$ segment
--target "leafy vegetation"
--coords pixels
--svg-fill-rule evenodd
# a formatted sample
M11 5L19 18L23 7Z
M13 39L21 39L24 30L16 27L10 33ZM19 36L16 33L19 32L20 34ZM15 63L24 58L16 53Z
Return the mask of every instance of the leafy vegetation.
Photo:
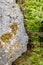
M43 65L43 52L42 48L38 47L39 48L35 47L37 48L32 49L31 53L29 50L26 52L14 62L13 61L13 65Z
M24 22L25 26L28 32L34 33L37 32L38 34L41 24L41 23L43 20L43 0L25 0L25 3L21 5L24 15L24 19L25 17ZM37 41L36 39L35 43ZM35 38L37 37L36 35Z

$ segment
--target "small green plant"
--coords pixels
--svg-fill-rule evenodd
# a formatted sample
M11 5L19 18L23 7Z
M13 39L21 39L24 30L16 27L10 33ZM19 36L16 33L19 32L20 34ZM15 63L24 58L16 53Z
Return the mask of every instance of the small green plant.
M24 4L20 4L21 7L24 15L24 22L27 32L33 33L32 34L36 32L37 33L38 33L41 25L41 21L43 21L43 0L25 0L25 3ZM32 35L32 40L36 42L37 41L39 41L38 38L39 35L36 36L36 34L34 35ZM33 38L34 38L34 39L33 40ZM36 39L36 40L35 41L35 39Z

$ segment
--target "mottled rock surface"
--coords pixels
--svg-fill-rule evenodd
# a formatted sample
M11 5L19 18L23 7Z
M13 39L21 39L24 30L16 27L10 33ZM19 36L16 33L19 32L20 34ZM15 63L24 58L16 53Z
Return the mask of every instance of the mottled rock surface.
M20 10L20 7L16 4L15 0L14 1L12 0L0 0L0 65L11 65L12 62L20 56L21 56L21 54L27 50L27 47L28 37L25 31L23 21L23 16Z

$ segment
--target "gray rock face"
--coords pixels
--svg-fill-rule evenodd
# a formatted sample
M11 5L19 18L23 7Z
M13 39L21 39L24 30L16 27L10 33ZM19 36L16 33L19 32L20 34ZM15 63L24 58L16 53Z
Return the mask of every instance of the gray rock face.
M27 50L27 47L28 37L25 31L23 21L23 16L20 10L20 7L16 4L15 0L14 1L12 0L0 0L0 65L11 65L12 62L20 56L21 56L21 54Z

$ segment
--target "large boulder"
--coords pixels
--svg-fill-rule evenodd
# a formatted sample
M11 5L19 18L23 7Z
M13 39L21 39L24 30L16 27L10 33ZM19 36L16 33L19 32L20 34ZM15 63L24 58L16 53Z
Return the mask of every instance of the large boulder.
M24 28L23 20L23 16L20 10L20 7L16 4L15 0L14 1L12 0L0 0L0 65L11 65L11 63L15 60L20 56L21 56L21 54L27 50L27 47L28 37Z

